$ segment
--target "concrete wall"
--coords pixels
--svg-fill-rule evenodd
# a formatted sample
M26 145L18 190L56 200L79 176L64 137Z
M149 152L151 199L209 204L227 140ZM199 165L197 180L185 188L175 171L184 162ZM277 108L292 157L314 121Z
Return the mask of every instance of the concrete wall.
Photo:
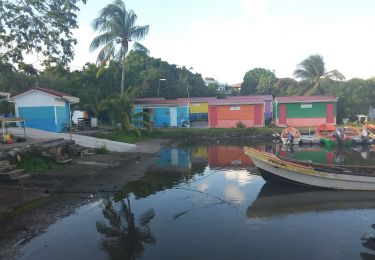
M209 119L209 127L228 128L232 128L237 126L237 123L241 122L243 124L247 127L260 127L264 126L264 104L249 105L245 105L241 104L241 105L235 104L237 105L224 105L210 106ZM261 108L258 115L256 115L256 110L255 106L261 106ZM256 122L258 117L260 122Z
M283 104L277 103L274 107L274 112L275 124L278 126L290 126L297 127L312 126L310 127L318 126L322 124L327 124L327 108L327 104L333 104L334 111L333 112L333 123L328 123L328 124L332 125L336 125L337 104L334 102L301 102L299 103L289 103ZM280 124L280 105L286 105L286 124Z
M69 102L61 99L49 94L38 91L31 91L33 92L28 92L15 98L15 104L16 116L21 117L25 119L26 125L28 127L55 132L62 132L65 124L69 125L70 117Z
M17 116L24 118L25 120L26 127L29 127L48 131L57 132L57 127L55 120L55 107L53 106L45 106L43 107L18 107L16 111L17 111Z

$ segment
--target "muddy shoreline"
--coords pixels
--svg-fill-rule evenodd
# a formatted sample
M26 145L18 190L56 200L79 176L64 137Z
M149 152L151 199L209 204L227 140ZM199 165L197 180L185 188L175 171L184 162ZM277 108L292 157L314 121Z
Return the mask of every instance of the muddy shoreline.
M165 140L151 140L141 143L135 151L127 153L114 153L103 155L98 154L76 159L71 163L51 171L36 173L16 184L0 184L0 235L0 259L14 259L22 246L58 220L73 213L77 207L100 199L121 189L130 181L136 180L142 177L150 166L158 159L160 150L165 146L175 145L179 142L163 139Z

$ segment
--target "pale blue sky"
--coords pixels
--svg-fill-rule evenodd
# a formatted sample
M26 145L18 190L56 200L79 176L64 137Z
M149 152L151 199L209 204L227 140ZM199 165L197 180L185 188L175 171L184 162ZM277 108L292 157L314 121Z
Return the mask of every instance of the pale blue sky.
M324 56L327 68L340 70L347 78L357 77L368 78L375 76L375 34L375 1L371 0L230 0L193 0L189 1L167 0L129 0L124 2L129 9L133 9L138 16L138 25L150 25L150 31L146 39L141 41L151 52L151 56L160 58L174 64L192 67L204 76L218 78L220 82L236 83L241 81L246 71L258 67L275 70L277 77L290 77L297 64L310 55L318 53ZM95 62L96 55L88 51L89 45L94 35L90 26L91 21L98 15L99 10L112 1L88 0L87 4L82 6L79 15L79 28L75 33L78 40L75 59L72 63L73 68L80 67L88 61Z

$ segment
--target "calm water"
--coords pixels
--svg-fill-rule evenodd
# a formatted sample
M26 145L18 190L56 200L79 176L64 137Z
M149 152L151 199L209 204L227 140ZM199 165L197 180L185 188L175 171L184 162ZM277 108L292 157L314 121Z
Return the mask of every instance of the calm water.
M242 153L242 148L237 146L214 145L172 148L163 150L157 163L151 167L143 178L129 184L123 188L124 192L101 198L97 201L77 209L75 214L65 218L52 225L41 235L30 241L22 250L22 259L201 259L375 259L375 230L372 226L375 222L375 192L352 192L309 189L305 187L280 185L271 185L258 176L252 174L254 167L250 159ZM252 146L276 153L281 156L324 163L375 164L375 153L371 151L371 147L358 149L331 150L320 147L296 147L292 150L270 144L253 144Z

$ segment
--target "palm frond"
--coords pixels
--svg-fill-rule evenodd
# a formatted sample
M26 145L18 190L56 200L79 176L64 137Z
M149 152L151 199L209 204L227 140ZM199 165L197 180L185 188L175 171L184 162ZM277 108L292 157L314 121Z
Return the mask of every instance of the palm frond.
M124 23L124 27L126 34L127 32L127 37L130 37L130 34L129 34L132 30L134 26L137 19L137 15L135 14L133 10L129 10L126 14L125 12Z
M293 75L297 78L304 79L302 80L306 79L310 79L311 78L311 74L307 71L303 69L296 69L293 73Z
M110 42L101 49L98 55L97 59L97 63L100 64L106 64L110 59L114 57L115 49L113 43L114 42Z
M129 34L133 40L134 39L138 40L142 39L148 34L149 30L149 26L147 25L145 26L135 26L131 29Z
M91 52L94 51L98 48L109 43L113 42L115 39L112 34L108 33L104 33L104 34L99 35L94 38L91 43L89 49Z
M337 70L331 70L333 71L326 72L324 75L325 78L332 79L341 80L345 80L345 76L340 72Z
M149 50L143 45L138 42L134 42L133 47L134 50L143 52L147 54L148 56L149 54Z

